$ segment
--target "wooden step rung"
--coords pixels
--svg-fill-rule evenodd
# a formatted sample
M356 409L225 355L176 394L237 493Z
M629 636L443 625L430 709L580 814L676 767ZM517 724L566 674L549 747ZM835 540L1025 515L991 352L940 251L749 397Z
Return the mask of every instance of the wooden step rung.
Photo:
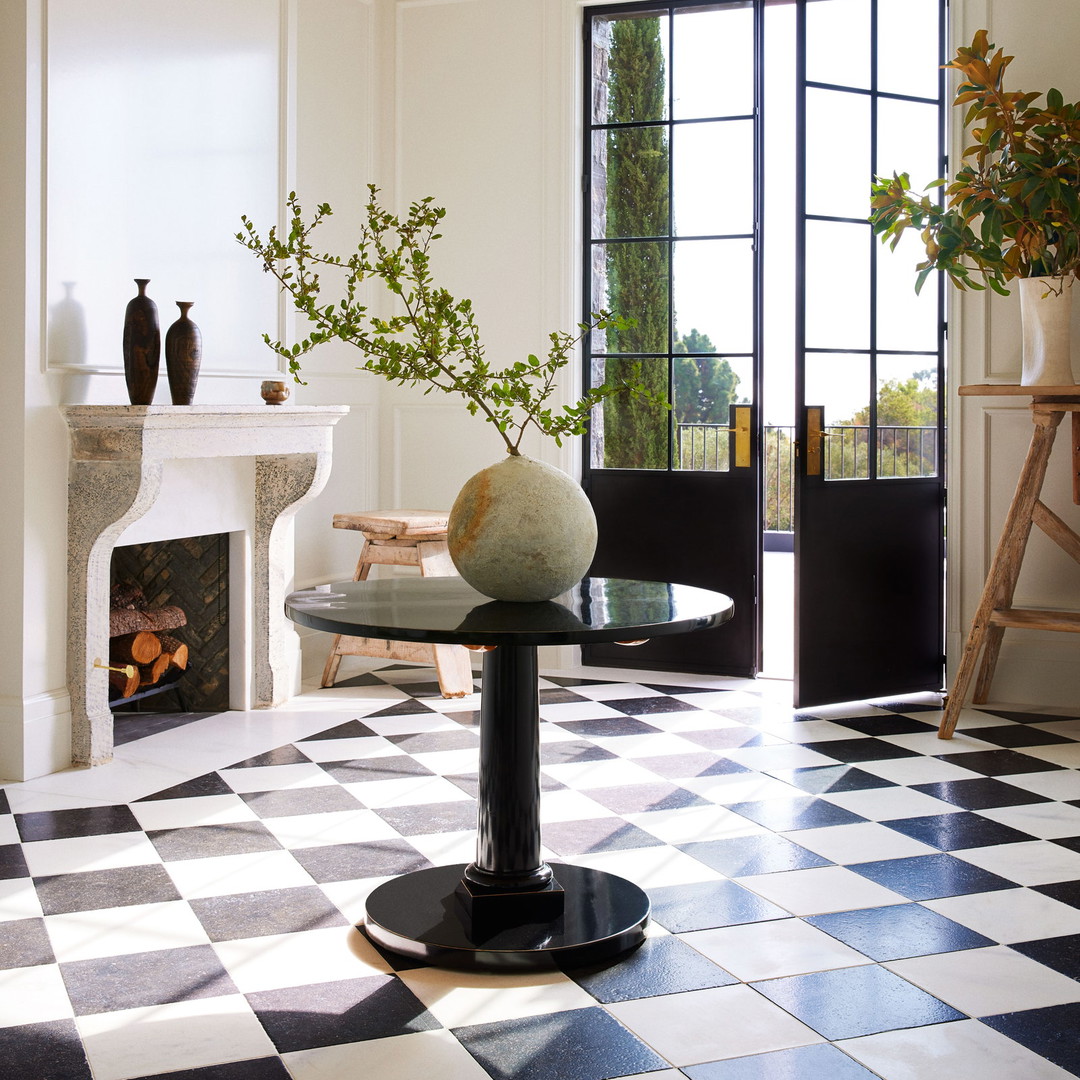
M1048 630L1080 633L1080 612L1037 609L1027 609L1010 608L993 610L989 621L991 625L1010 628Z

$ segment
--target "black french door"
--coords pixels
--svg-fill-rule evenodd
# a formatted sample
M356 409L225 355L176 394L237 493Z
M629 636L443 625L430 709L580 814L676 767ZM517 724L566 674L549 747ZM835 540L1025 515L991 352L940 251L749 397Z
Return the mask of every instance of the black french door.
M920 184L942 174L944 0L712 0L671 4L627 3L589 10L585 19L585 308L635 317L636 328L592 336L586 382L628 376L668 395L670 412L607 401L593 418L583 482L597 513L600 537L593 573L670 580L719 589L735 599L735 618L721 629L630 649L613 646L586 651L586 663L747 676L761 670L762 535L775 492L763 493L762 445L794 452L795 701L804 705L940 687L943 675L943 295L929 287L914 297L914 250L891 252L876 245L866 218L872 173L910 171Z

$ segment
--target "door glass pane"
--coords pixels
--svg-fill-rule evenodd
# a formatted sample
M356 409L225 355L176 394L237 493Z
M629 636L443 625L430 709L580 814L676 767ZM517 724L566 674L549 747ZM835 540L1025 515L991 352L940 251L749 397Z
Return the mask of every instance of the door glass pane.
M678 126L673 133L673 157L675 164L673 218L675 234L683 236L699 235L748 234L753 231L754 135L753 121L728 121Z
M675 14L674 26L673 61L673 108L675 119L752 114L753 108L753 14L750 4L737 3Z
M666 51L668 35L668 17L663 13L643 11L610 19L600 18L593 19L592 64L593 77L592 98L593 123L666 120L668 99ZM648 81L640 78L643 68L651 72Z
M668 469L668 451L669 411L665 408L627 397L608 398L595 408L591 420L591 463L594 468L621 469ZM666 399L668 394L668 365L666 359L609 357L593 359L591 377L594 386L606 380L643 384Z
M938 475L937 436L939 401L937 385L937 356L883 356L878 359L877 374L878 475L883 478Z
M918 296L914 290L917 278L916 265L926 259L925 248L916 232L908 231L904 235L894 251L886 244L880 244L875 252L878 277L877 304L877 347L886 350L936 351L938 340L938 277L936 273L929 276Z
M820 0L806 5L807 76L808 81L863 88L870 87L870 0Z
M806 343L808 347L828 349L868 349L870 345L870 277L871 233L869 225L808 220L806 224L806 264L805 285ZM807 404L823 404L808 397Z
M685 241L674 243L673 266L673 313L676 338L695 331L708 337L714 350L727 353L749 353L753 348L753 320L754 282L752 241L748 239Z
M938 91L939 72L938 25L940 0L903 0L903 3L878 4L878 88L883 91L919 97L936 98Z
M877 157L874 168L875 174L887 176L907 172L916 188L922 190L941 174L936 106L927 104L886 99L881 99L878 108L879 123ZM941 189L930 193L935 202L942 201Z
M809 214L865 219L869 212L872 159L870 145L870 98L866 95L808 88L806 99L806 209Z
M805 359L806 405L824 406L826 438L822 448L823 472L826 480L865 479L869 477L869 456L870 359L864 354L808 354Z
M592 232L593 238L667 236L669 227L669 159L666 126L602 129L594 133L592 163ZM635 193L633 200L625 197L627 189Z
M597 346L594 334L594 352L605 351L609 353L667 353L670 337L668 311L668 245L664 242L645 241L602 245L596 245L593 263L593 311L605 310L636 321L636 325L623 330L608 330L603 347Z
M673 465L674 469L708 471L729 471L729 451L731 445L730 404L750 400L752 385L752 360L748 357L727 358L716 356L677 355L674 359L672 396L674 429ZM686 338L679 346L693 353L696 346L709 345L708 340L698 335Z

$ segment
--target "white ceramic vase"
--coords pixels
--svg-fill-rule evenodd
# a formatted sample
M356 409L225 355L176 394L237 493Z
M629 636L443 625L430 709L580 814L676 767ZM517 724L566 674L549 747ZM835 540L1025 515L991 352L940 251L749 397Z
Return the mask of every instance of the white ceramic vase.
M472 476L462 488L449 514L447 547L460 576L481 593L498 600L533 602L548 600L561 594L585 577L595 553L597 533L593 508L578 483L565 473L545 463L519 455L510 456Z
M1072 385L1074 381L1070 357L1072 290L1071 278L1064 282L1059 278L1032 277L1018 279L1020 295L1023 342L1021 385Z

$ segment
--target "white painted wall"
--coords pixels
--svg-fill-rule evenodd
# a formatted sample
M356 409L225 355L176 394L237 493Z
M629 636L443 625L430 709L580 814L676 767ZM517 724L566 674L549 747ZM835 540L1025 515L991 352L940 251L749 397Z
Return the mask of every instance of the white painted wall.
M435 268L450 290L473 298L491 357L508 359L544 348L549 329L571 327L578 316L578 102L581 0L216 0L184 0L161 8L143 4L127 34L145 32L141 55L167 60L174 53L164 29L178 8L273 11L279 37L259 36L262 64L273 63L281 84L273 134L281 191L294 186L309 204L328 200L338 211L323 232L333 244L349 245L369 179L398 210L428 193L449 210ZM65 690L66 436L57 404L125 402L122 376L104 361L83 371L64 366L71 353L47 358L42 331L57 295L42 262L51 240L42 206L43 16L53 2L60 14L76 0L6 0L0 7L0 57L6 85L0 100L0 201L7 214L0 271L0 388L10 413L0 432L6 466L1 483L7 513L0 517L0 586L5 602L0 637L0 776L20 778L63 767L69 728ZM350 574L356 555L355 536L330 528L332 513L386 506L448 506L463 479L502 453L496 435L447 401L388 386L352 370L358 361L346 347L325 346L308 364L294 402L350 404L352 412L335 430L335 468L325 492L298 516L296 583L304 585ZM951 377L950 650L954 657L972 611L1025 447L1030 424L1022 405L956 398L959 383L1014 379L1018 370L1019 325L1013 302L966 297L954 309ZM1045 0L1034 20L1026 0L953 0L954 40L965 43L981 25L1019 57L1012 69L1015 85L1056 83L1067 96L1079 97L1080 6L1073 0ZM1029 704L1075 704L1080 698L1080 653L1071 635L1007 635L994 697ZM259 380L279 374L274 358L257 339L225 360L210 337L197 402L257 401ZM1078 575L1037 538L1020 589L1024 601L1080 607ZM129 283L140 272L108 244L93 263L97 275ZM182 263L182 242L166 213L152 223L165 265ZM1066 490L1065 461L1054 459L1050 502L1080 527ZM528 449L573 472L578 448L532 445ZM104 21L117 15L130 0L77 0ZM99 318L121 329L123 311ZM164 313L174 297L157 296Z

